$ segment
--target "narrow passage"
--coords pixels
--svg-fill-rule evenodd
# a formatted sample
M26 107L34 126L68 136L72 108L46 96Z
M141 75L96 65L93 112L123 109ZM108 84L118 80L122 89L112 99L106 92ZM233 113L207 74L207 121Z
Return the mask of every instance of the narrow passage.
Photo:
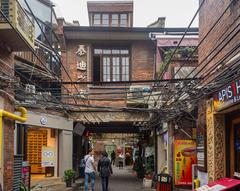
M138 191L142 189L142 180L133 175L132 168L133 167L125 167L122 169L116 168L118 167L113 167L113 176L112 174L109 180L109 191ZM101 181L99 176L97 176L96 181L95 187L95 191L100 191L102 190L101 185ZM80 191L84 190L82 186L81 187L75 190L76 191Z

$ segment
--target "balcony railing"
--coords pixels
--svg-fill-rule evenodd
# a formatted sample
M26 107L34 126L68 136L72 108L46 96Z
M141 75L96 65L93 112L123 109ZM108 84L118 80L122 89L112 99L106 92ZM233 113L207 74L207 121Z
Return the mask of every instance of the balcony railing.
M29 48L26 43L29 43L27 44L34 48L34 31L35 33L34 25L26 13L17 0L0 0L1 11L4 13L5 17L11 22L11 26L1 13L0 16L0 40L4 42L9 46L10 46L12 50L19 51L28 50ZM20 34L19 36L14 30L18 31ZM23 41L25 40L26 42Z

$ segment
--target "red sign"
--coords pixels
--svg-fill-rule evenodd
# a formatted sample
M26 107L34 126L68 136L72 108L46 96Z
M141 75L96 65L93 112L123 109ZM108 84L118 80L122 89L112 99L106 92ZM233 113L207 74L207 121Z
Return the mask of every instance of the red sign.
M196 164L197 163L196 150L196 141L192 140L175 140L174 145L174 164L175 164L174 168L175 170L174 171L175 185L182 186L191 186L192 184L192 164Z

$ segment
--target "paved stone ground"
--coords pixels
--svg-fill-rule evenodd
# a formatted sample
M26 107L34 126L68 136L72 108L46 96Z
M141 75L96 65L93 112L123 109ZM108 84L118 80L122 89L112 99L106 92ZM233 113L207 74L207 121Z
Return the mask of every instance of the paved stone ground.
M142 180L133 175L133 173L131 169L131 167L120 169L119 169L115 167L113 169L113 174L110 178L109 183L109 191L155 191L155 189L145 188L142 187ZM66 188L65 183L61 181L57 181L53 179L48 179L49 182L41 189L37 189L33 191L82 191L84 190L83 185L83 179L78 179L72 188ZM101 181L99 176L97 176L95 187L95 191L102 191L101 185ZM178 189L175 188L172 190L177 191L188 191L190 190Z
M114 169L113 167L113 175L110 177L109 182L109 191L137 191L142 190L142 180L138 179L137 177L133 176L132 171L130 168L119 169L115 167ZM97 177L95 187L95 191L101 191L101 182L100 177ZM73 190L75 191L82 191L83 189L82 185L81 187Z

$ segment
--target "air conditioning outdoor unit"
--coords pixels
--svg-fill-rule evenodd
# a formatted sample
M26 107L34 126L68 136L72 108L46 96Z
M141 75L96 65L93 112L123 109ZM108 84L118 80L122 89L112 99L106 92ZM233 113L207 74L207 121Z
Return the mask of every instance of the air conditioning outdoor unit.
M150 86L130 86L129 91L127 94L127 103L129 104L133 104L144 103L147 98L147 95L149 95L151 91L151 90Z
M27 93L31 93L35 94L36 90L35 85L27 84L26 83L25 89Z
M51 99L51 92L37 92L36 97L37 101L50 101Z
M34 104L36 104L35 96L36 90L35 85L27 84L26 83L25 88L26 96L25 103Z

